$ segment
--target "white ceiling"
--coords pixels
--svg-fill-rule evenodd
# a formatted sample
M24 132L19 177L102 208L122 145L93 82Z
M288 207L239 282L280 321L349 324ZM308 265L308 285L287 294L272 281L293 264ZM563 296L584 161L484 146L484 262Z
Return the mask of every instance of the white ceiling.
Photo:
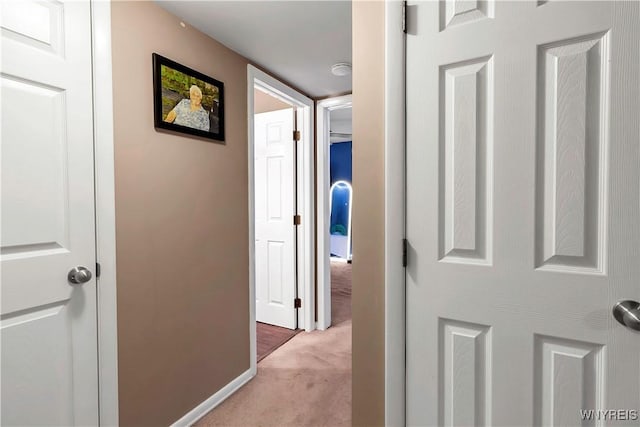
M347 108L343 108L330 111L330 131L340 134L345 134L340 136L336 135L330 136L330 143L352 141L352 107Z
M349 123L352 119L352 108L350 107L348 108L343 108L337 109L330 111L330 120L333 121L349 121Z
M161 6L187 23L203 32L314 98L351 92L351 76L338 77L331 74L330 66L338 62L351 62L351 1L312 0L306 1L265 0L259 1L204 1L156 0Z

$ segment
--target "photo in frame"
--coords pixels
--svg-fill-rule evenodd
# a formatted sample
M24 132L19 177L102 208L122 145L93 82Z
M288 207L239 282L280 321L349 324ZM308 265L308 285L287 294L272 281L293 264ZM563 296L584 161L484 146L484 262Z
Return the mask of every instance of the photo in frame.
M156 129L163 129L211 139L224 142L224 86L222 82L153 52L154 119L154 125Z

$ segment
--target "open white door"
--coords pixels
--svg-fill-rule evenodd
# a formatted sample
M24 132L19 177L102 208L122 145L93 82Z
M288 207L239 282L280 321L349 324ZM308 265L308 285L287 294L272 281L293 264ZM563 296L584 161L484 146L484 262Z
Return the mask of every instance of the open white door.
M2 47L2 170L1 213L2 217L1 256L2 269L1 302L1 365L2 425L98 425L98 405L96 279L85 274L74 285L67 277L73 267L85 267L92 273L96 264L95 249L91 51L91 19L89 2L63 1L3 1L1 5Z
M409 4L407 46L407 236L409 244L406 292L407 370L406 425L503 425L636 425L640 400L640 333L615 321L611 311L619 300L640 300L640 146L639 142L640 6L639 2L487 1L445 1ZM585 414L593 419L583 420L580 410L619 410Z
M296 260L295 227L293 220L295 212L295 157L293 134L294 110L292 108L255 115L255 212L256 316L257 321L292 329L296 329L296 310L294 306L294 300L296 296L295 264Z

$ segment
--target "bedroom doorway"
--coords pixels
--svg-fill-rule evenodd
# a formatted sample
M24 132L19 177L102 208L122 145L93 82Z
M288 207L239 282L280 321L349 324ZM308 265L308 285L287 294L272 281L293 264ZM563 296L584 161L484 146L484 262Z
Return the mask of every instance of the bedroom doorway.
M353 191L351 183L352 175L352 112L351 95L347 95L318 101L316 108L318 132L316 155L317 179L317 191L318 269L317 277L318 285L318 329L325 329L351 318L351 262L353 255L351 233L351 218Z
M312 155L313 133L311 118L312 101L256 68L249 65L248 105L249 123L250 250L250 288L251 320L250 339L252 369L256 369L257 362L304 329L308 331L315 329L313 284L314 261L312 201L313 195L312 177L313 171Z
M297 171L295 159L296 155L296 109L291 105L258 88L254 88L254 115L255 201L256 301L256 322L257 363L294 336L300 331L297 316L297 307L298 296L296 274L297 267L295 222L290 220L297 215L296 191Z

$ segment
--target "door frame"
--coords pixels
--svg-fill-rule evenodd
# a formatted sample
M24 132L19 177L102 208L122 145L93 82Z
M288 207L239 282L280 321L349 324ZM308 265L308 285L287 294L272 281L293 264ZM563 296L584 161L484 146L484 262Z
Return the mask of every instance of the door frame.
M250 345L250 369L253 376L257 371L257 363L255 281L255 234L254 141L254 88L257 88L297 108L298 128L301 132L301 139L298 144L298 156L296 160L298 167L297 209L302 219L296 233L298 266L297 270L298 294L302 299L302 306L298 313L298 326L309 332L315 329L315 303L314 290L315 256L313 201L314 197L314 166L313 159L314 127L313 118L314 104L312 100L249 63L247 67L247 76L248 156L249 262Z
M317 327L320 331L331 327L331 281L330 258L330 236L329 232L330 222L330 127L330 111L352 107L352 94L347 95L328 98L316 102L317 141L316 146L316 158L317 182L316 191L317 251L317 308L318 312L317 319Z
M385 5L385 42L384 51L385 81L384 85L385 131L384 139L385 155L384 177L385 181L385 329L385 374L385 426L405 425L406 401L406 374L405 353L406 347L405 324L406 317L405 304L405 268L402 263L403 255L402 242L405 237L406 199L406 122L405 105L406 84L405 79L406 55L405 34L402 27L404 20L404 2L397 0L386 0Z
M116 277L116 260L114 152L111 37L111 0L91 0L92 66L94 137L95 210L96 220L96 259L100 264L100 276L96 278L97 295L98 369L99 405L99 424L106 425L119 425L118 388L117 312Z

